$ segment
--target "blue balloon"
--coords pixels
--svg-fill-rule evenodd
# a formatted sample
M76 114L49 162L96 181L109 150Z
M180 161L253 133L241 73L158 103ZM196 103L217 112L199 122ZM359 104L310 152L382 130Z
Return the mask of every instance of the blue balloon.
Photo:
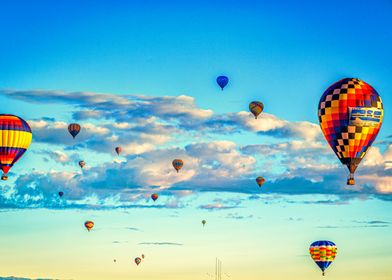
M229 81L228 77L224 76L218 76L216 80L218 84L221 88L223 90L226 85L227 85Z

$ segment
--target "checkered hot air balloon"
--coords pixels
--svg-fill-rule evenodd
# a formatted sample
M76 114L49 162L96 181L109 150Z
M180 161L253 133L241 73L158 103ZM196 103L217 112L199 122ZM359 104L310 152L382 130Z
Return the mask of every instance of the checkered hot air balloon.
M28 148L32 140L32 133L30 127L26 121L19 117L14 115L4 114L0 114L0 165L1 169L4 173L2 180L7 180L7 174L10 169L22 156Z
M320 100L318 108L318 114L321 129L326 139L342 164L346 165L350 173L347 183L349 185L355 185L354 174L359 164L374 141L381 127L384 113L381 98L374 88L360 79L352 78L345 78L332 85L325 91Z
M319 241L313 242L310 246L309 250L311 257L316 263L322 271L322 275L324 276L325 275L325 271L331 264L334 260L336 256L337 252L337 247L333 242L324 240L323 241Z

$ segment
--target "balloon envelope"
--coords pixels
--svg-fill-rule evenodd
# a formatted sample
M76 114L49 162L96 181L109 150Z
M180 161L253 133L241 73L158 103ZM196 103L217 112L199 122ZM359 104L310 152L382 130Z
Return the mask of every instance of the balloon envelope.
M323 241L319 241L313 242L310 246L309 251L312 258L316 263L322 271L324 276L324 271L329 267L334 260L336 256L337 252L337 247L334 243L330 241L322 240Z
M116 147L115 150L118 156L119 154L120 156L121 151L122 153L122 148L120 147Z
M58 194L61 198L64 194L61 190L59 193L58 191Z
M257 120L257 118L263 111L264 110L264 106L262 102L258 101L254 101L249 104L249 109L251 112L255 117Z
M320 100L318 108L318 115L321 129L327 141L342 164L346 165L350 173L350 177L347 183L352 186L355 183L354 178L354 173L370 147L376 138L382 124L384 112L381 98L374 88L360 79L352 78L345 78L333 84L325 91Z
M202 220L203 228L205 226L206 222L206 220Z
M172 163L173 166L176 171L179 172L179 170L183 167L184 163L181 159L174 159Z
M142 259L138 257L136 259L135 257L135 262L138 266L140 264L142 260L140 260Z
M68 130L70 134L71 134L74 139L79 132L80 132L81 128L82 127L78 124L76 123L72 123L68 126Z
M29 125L26 121L21 118L14 115L4 114L0 114L0 166L2 171L7 174L11 167L21 158L28 148L32 140L32 133Z
M224 89L224 87L228 84L229 80L227 76L218 76L216 80L218 85L219 85L222 90Z
M82 168L87 164L83 161L79 161L79 163L78 163L81 168Z

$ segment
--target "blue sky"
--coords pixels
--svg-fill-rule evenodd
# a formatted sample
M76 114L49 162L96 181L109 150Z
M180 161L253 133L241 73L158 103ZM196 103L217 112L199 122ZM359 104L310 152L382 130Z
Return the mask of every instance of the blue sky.
M9 180L0 186L1 227L7 229L0 233L1 262L7 267L0 276L40 277L60 279L179 279L208 279L216 256L224 261L233 279L286 278L295 274L300 280L314 277L319 272L307 255L307 246L316 239L333 239L341 249L331 271L336 279L389 279L391 257L390 216L392 195L392 126L388 108L392 107L391 91L392 1L381 1L371 4L367 1L322 1L311 5L306 1L276 1L267 4L262 1L166 1L56 1L10 1L0 3L0 103L4 105L1 113L17 114L29 122L33 131L33 141L27 153L11 170ZM317 107L320 96L329 85L343 77L358 77L372 85L382 97L385 109L384 123L376 142L358 169L356 188L345 186L346 173L324 139L318 126ZM249 101L261 100L266 108L260 119L254 120L247 111ZM73 141L66 129L68 123L76 121L82 125L82 132ZM143 252L150 256L139 270L130 269L132 259ZM230 82L222 93L214 79L222 74L229 76ZM184 158L185 164L179 175L171 168L173 158ZM87 236L82 223L90 218L96 221L96 228ZM267 181L260 191L253 179L261 174ZM149 198L152 192L159 193L160 199L154 204ZM124 151L120 157L115 156L115 146L122 146ZM86 167L81 171L77 164L78 160L86 160ZM56 198L59 190L65 193L63 201ZM208 221L204 229L199 222L203 219ZM117 257L119 266L113 266L112 259ZM354 273L351 268L359 263L360 267Z

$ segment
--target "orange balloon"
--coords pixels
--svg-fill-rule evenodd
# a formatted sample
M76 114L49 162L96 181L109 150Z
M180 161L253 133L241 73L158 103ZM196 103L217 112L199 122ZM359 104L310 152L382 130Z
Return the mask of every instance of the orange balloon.
M87 230L90 231L91 231L91 230L94 226L94 222L92 221L86 221L84 224Z

